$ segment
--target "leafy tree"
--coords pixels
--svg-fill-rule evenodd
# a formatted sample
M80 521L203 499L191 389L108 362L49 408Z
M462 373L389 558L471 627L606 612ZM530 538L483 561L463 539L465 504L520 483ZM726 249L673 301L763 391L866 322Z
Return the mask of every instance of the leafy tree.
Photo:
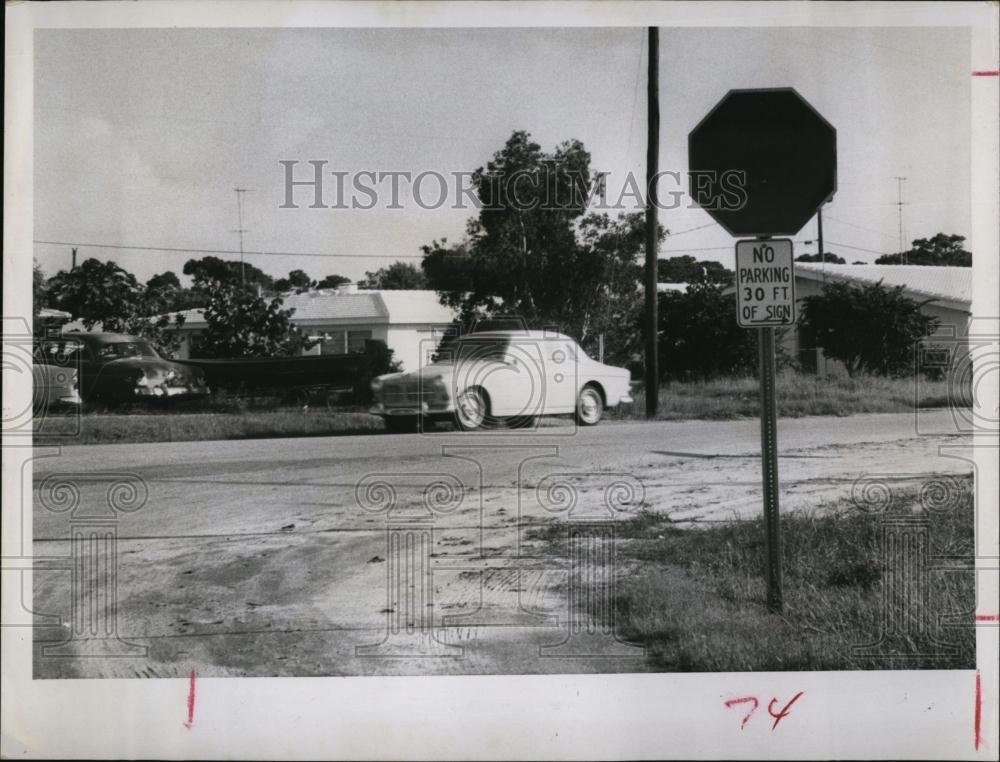
M802 262L824 262L838 264L846 264L846 260L843 258L830 252L824 252L822 256L818 253L812 254L803 254L795 258L795 261Z
M911 249L904 253L887 254L876 259L875 264L901 264L916 265L972 267L972 253L962 248L966 238L962 236L939 233L931 238L914 239Z
M181 284L176 274L170 270L154 275L146 282L146 291L168 292L172 290L180 290Z
M44 273L38 263L34 261L33 266L33 315L37 315L41 309L47 307L47 297L48 299L46 280Z
M58 308L69 312L89 330L100 324L103 331L142 336L148 339L166 356L171 356L178 348L180 340L176 332L184 323L184 317L162 314L163 304L156 291L151 293L138 282L135 277L113 262L101 262L91 257L71 271L61 271L48 280L47 287L50 301Z
M756 332L740 328L735 320L736 308L736 294L725 294L717 283L690 284L685 292L666 292L658 294L658 345L660 373L664 380L708 379L719 376L752 374L758 365Z
M419 290L428 288L428 279L424 272L412 264L401 262L396 262L373 272L366 272L366 277L358 283L358 287L364 289L399 290Z
M253 357L297 355L317 342L308 339L291 321L295 309L282 309L283 300L279 298L269 299L258 295L251 288L228 282L215 281L207 287L209 300L204 312L206 328L199 338L199 351L206 357Z
M423 246L422 269L443 303L458 310L462 324L497 315L517 316L531 327L556 326L577 339L592 352L599 334L628 334L607 343L622 354L636 339L635 311L641 301L639 256L645 239L642 214L632 214L613 219L607 215L585 214L595 185L590 173L590 155L578 140L565 141L548 154L524 132L517 131L472 178L474 189L482 205L478 217L468 220L465 239L455 245L442 240Z
M437 291L443 303L454 308L459 308L464 298L464 293L472 290L474 281L473 263L468 240L450 246L446 237L421 247L423 257L420 265L427 278L429 288Z
M213 256L207 256L200 259L191 259L186 262L183 269L183 273L193 277L195 288L199 289L212 282L240 284L244 282L248 285L255 286L259 285L263 290L271 290L274 286L274 279L252 264L235 261L223 260Z
M316 287L322 289L334 289L343 284L352 282L349 278L339 275L333 274L325 277L316 284Z
M935 330L938 320L921 312L921 308L931 300L918 303L903 295L904 286L886 287L881 282L868 285L854 285L842 282L827 283L820 294L806 297L802 301L800 329L814 336L817 345L823 348L825 354L844 363L850 375L863 372L885 375L903 375L913 371L913 355L915 343Z
M700 261L689 255L681 255L670 258L658 260L658 280L662 283L711 283L723 285L730 285L734 280L734 273L716 261Z
M92 257L70 271L61 270L47 282L50 303L57 308L69 312L89 330L98 323L102 323L105 331L121 332L129 317L141 312L142 287L133 275L111 261L104 263Z
M310 289L317 284L313 281L307 273L300 269L289 271L288 280L291 286L297 293L301 293Z

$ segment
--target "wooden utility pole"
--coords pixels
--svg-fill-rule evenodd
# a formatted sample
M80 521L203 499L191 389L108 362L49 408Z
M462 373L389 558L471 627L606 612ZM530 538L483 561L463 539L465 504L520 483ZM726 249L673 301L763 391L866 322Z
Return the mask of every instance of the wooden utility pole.
M817 211L817 237L819 258L821 265L822 279L825 284L825 255L823 235L822 216L822 204Z
M645 358L645 382L646 418L653 418L657 415L659 381L657 347L658 320L657 316L658 248L658 231L656 177L658 171L659 125L658 84L658 27L648 27L648 68L647 101L648 105L646 187L647 187L645 252L646 256L645 277L645 311L646 315Z

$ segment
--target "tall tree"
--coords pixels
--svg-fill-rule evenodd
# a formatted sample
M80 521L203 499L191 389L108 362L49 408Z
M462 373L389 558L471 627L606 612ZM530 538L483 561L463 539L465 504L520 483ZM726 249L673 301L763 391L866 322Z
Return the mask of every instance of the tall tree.
M590 173L590 157L583 144L575 140L563 142L551 153L543 151L526 132L517 131L489 162L473 172L473 185L481 205L479 216L468 221L464 240L455 245L441 239L423 247L422 269L443 303L458 309L463 323L500 315L516 316L532 327L557 325L592 350L598 334L633 326L632 313L639 308L641 269L637 262L643 246L643 215L633 213L614 220L607 215L585 214L596 187Z
M734 273L715 260L700 261L689 255L679 255L666 259L658 259L658 280L662 283L709 283L723 285L730 285L734 280Z
M428 288L428 279L424 272L412 264L401 262L396 262L373 272L366 272L366 277L357 283L359 288L368 289L393 290L420 290Z
M904 253L887 254L876 259L875 264L900 264L934 266L949 266L972 267L972 254L964 248L965 236L950 234L939 233L931 238L914 239L911 249Z
M803 254L795 258L795 261L802 262L824 262L838 264L846 264L846 260L843 258L830 252L824 252L822 256L818 253L812 254Z
M341 285L351 282L351 279L340 275L333 274L326 276L316 284L316 287L322 289L334 289Z
M220 259L213 256L207 256L200 259L191 259L186 262L183 269L183 274L192 276L196 289L213 282L238 284L244 282L248 285L255 286L259 285L263 290L271 290L274 284L274 279L252 264Z

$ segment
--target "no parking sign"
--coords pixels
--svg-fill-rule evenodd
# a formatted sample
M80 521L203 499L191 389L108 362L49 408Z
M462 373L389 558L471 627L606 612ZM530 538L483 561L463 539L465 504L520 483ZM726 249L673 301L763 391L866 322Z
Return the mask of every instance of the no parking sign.
M794 266L792 241L788 239L766 239L762 240L743 240L736 243L737 323L745 328L775 327L792 324L796 321L796 313L794 287Z

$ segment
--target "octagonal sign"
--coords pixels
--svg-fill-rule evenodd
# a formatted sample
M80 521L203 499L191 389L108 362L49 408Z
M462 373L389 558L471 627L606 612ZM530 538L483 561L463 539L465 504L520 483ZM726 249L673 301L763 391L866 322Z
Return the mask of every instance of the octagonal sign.
M795 235L836 191L836 129L792 88L769 89L731 90L689 134L689 189L692 199L733 236Z

